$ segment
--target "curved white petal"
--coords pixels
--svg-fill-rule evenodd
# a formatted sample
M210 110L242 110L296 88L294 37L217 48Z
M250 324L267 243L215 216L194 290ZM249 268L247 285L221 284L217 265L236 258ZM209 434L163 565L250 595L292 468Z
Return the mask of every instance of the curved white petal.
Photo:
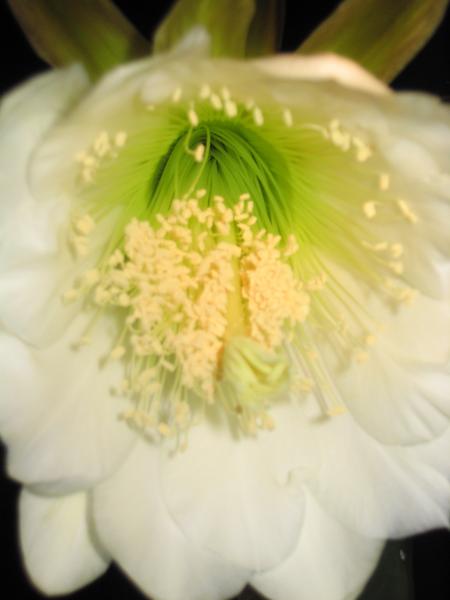
M38 204L30 187L30 164L33 154L51 128L85 92L87 85L87 76L79 66L63 70L57 70L33 79L5 97L1 105L0 114L0 272L2 283L0 290L0 322L4 328L15 333L23 334L35 315L31 308L38 302L45 306L55 293L54 272L58 247L58 229L65 207L60 198L49 198Z
M294 552L280 565L273 569L254 576L250 583L261 593L272 600L353 600L357 597L377 564L384 541L362 537L350 531L324 511L311 494L306 493L304 520Z
M104 573L108 566L108 561L98 547L93 537L88 520L86 495L82 493L58 498L39 496L24 488L21 493L19 504L20 539L24 563L32 581L40 591L48 595L65 594L72 592L86 585Z
M22 205L32 205L32 199L29 187L28 172L29 162L33 152L51 128L85 92L88 84L87 74L78 65L64 70L54 70L43 75L37 76L4 97L0 106L0 234L0 250L6 248L9 237L3 239L10 226L10 220L19 221L24 212Z
M325 509L348 528L365 536L383 538L401 537L434 528L449 526L450 480L435 465L419 452L413 452L414 448L391 447L380 444L360 429L350 416L343 415L327 422L320 433L317 450L320 454L320 469L305 481Z
M413 224L404 219L393 219L391 223L381 222L377 228L381 239L402 243L405 249L402 259L404 263L404 276L408 284L435 299L450 303L450 240L448 234L448 221L450 215L450 111L447 106L441 105L433 98L419 95L409 98L398 95L393 103L382 104L379 110L363 110L360 114L349 117L350 121L370 131L378 150L387 163L386 169L390 172L393 201L405 201L418 220Z
M382 343L371 351L369 360L363 364L353 364L336 380L343 401L363 428L381 442L389 444L412 444L430 440L444 432L449 425L450 415L450 369L444 361L440 363L410 359L398 354L393 353L387 344Z
M335 264L331 264L330 269L358 306L363 306L370 319L367 326L374 329L374 345L367 347L367 360L361 363L351 359L341 365L335 352L331 353L325 345L320 346L336 390L342 402L366 431L380 441L387 444L414 444L430 440L442 434L448 426L450 418L450 371L448 366L450 357L450 307L445 303L420 294L408 305L392 308L374 295L365 295L363 285ZM349 314L349 324L352 318Z
M332 80L344 86L379 95L389 94L390 90L386 85L356 63L349 59L332 53L324 53L310 56L304 56L297 54L281 55L252 61L253 65L263 72L277 79L285 79L315 81Z
M113 558L143 591L156 600L222 600L238 594L250 576L246 570L232 565L214 553L209 552L183 533L170 516L163 498L160 483L159 449L141 440L121 469L111 478L96 488L93 494L93 510L95 526L101 541Z
M11 211L15 211L21 198L29 194L27 175L27 164L33 151L49 129L56 123L81 96L86 90L89 81L86 74L80 66L75 66L62 70L57 70L35 77L3 98L0 107L0 187L0 231L5 231L7 224L6 219Z
M126 401L111 395L110 388L121 381L122 376L120 364L111 363L100 369L99 360L109 348L105 332L98 325L93 344L74 352L71 346L80 338L85 321L77 319L62 339L44 351L35 351L16 339L4 334L0 335L0 432L8 447L7 467L11 476L29 484L39 484L58 493L89 487L113 471L131 448L135 435L119 417L120 412L127 407Z
M301 522L303 507L303 497L292 489L288 478L289 466L296 460L295 443L295 429L280 425L274 432L263 432L254 438L242 436L238 439L229 431L226 422L219 425L207 421L193 428L190 434L188 447L185 451L174 456L161 456L161 474L164 497L171 515L187 537L230 561L247 568L255 570L267 569L281 562L293 549Z

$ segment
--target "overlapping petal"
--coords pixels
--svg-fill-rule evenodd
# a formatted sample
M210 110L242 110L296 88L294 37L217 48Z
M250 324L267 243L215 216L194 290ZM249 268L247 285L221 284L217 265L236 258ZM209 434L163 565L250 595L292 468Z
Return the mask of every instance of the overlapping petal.
M160 450L142 441L137 445L127 462L107 481L97 487L93 494L93 515L100 540L113 558L147 595L158 600L192 600L196 599L221 600L238 594L248 580L250 572L242 566L237 565L198 543L179 528L169 511L165 502L161 482ZM214 515L205 513L204 518L212 522ZM222 529L225 523L215 521L215 527Z
M293 417L292 413L286 408L280 412L281 427L274 435L267 433L252 439L238 438L232 435L224 424L207 421L192 430L186 451L174 457L163 453L160 458L161 468L160 478L164 500L172 517L185 536L227 560L253 571L268 569L279 563L293 551L303 519L303 500L301 492L292 485L289 478L290 467L294 464L298 466L298 453L294 443L295 427L288 422L289 416ZM315 456L303 457L304 463L313 460Z
M376 566L383 544L381 540L369 540L354 533L342 526L340 522L330 517L309 492L306 496L304 524L300 532L296 548L286 560L272 570L255 575L251 581L252 585L261 593L274 600L349 600L357 598L369 576Z
M120 370L116 363L110 363L103 368L99 367L105 334L98 332L93 344L82 351L73 350L73 342L82 332L86 321L82 318L75 321L62 339L44 350L37 351L12 336L0 334L0 381L1 399L0 432L8 446L7 467L10 475L27 484L35 484L48 491L63 493L90 487L116 469L133 444L134 434L118 419L124 402L111 395L110 388L117 380Z
M109 560L95 541L88 516L86 495L82 493L58 498L37 495L25 488L21 494L19 506L21 548L25 564L31 579L38 589L48 595L65 594L72 592L84 586L104 573L108 566Z

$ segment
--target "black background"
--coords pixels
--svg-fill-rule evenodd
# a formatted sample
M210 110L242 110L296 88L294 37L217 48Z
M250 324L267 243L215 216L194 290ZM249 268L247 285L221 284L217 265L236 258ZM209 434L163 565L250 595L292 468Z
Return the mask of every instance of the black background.
M405 546L411 566L416 600L450 600L450 534L444 531L436 531L413 538ZM395 89L413 89L434 93L450 101L450 11L447 12L446 18L431 41L393 83ZM0 551L2 555L2 588L11 599L30 600L42 598L28 583L21 565L16 536L16 504L18 485L1 477L0 482ZM0 89L2 93L28 77L45 69L46 65L36 57L9 12L5 0L0 1L0 24L1 60ZM287 15L283 46L283 50L294 50L302 39L338 4L338 0L321 0L302 2L298 0L286 0ZM107 574L89 586L71 596L71 600L84 600L104 598L111 600L136 600L144 598L114 566ZM166 0L116 0L119 6L144 34L149 36L172 2ZM388 590L383 590L378 600L399 600L398 596ZM247 589L238 598L247 600L259 598L255 593ZM2 466L4 462L4 453L0 447ZM326 565L324 565L324 575L326 578Z

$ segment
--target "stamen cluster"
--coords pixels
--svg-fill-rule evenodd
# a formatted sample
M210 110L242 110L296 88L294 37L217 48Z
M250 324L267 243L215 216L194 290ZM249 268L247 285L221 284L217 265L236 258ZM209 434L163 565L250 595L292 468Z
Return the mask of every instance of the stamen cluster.
M283 344L287 333L305 320L309 310L309 296L289 265L289 259L299 248L291 235L281 249L281 236L258 229L252 200L244 193L234 205L228 206L222 196L214 196L210 204L201 209L200 203L207 190L199 190L193 198L173 201L170 214L157 214L153 222L132 219L125 228L123 244L98 268L85 274L82 285L89 298L100 310L113 309L120 311L123 326L108 359L124 359L127 365L127 375L120 389L133 398L137 407L123 415L137 425L156 429L162 435L169 435L190 425L192 398L213 404L219 396L221 361L225 347L231 336L240 335L249 338L269 351L276 350Z

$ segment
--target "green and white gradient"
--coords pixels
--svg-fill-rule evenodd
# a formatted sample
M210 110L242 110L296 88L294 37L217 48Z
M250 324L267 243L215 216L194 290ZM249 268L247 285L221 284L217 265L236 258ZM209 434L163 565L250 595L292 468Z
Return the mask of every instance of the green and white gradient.
M25 486L20 506L22 551L31 578L44 593L68 593L97 577L112 559L151 597L167 600L228 599L248 582L273 600L342 600L356 597L376 564L384 540L447 525L450 502L449 257L448 222L450 119L448 109L432 98L418 94L395 95L352 62L329 55L246 61L211 59L195 37L170 53L120 67L90 87L81 68L56 71L27 83L4 99L0 114L0 324L0 432L8 448L8 472ZM269 405L275 428L252 436L236 430L220 403L207 409L190 429L186 450L173 453L170 441L153 441L118 418L128 400L110 392L123 375L126 360L99 363L123 324L123 315L105 309L91 330L91 344L75 351L72 344L83 335L92 315L87 302L61 303L61 297L83 273L101 264L123 241L124 228L134 217L154 224L157 213L169 214L173 200L200 189L208 190L201 200L206 207L217 193L231 206L245 192L253 199L258 225L286 240L293 234L300 248L288 261L312 298L307 320L287 332L283 350L290 381ZM127 135L116 156L102 160L88 178L76 157L90 150L101 132ZM75 218L88 213L96 221L87 255L75 258L68 242ZM253 353L263 389L271 359L258 349L239 347L236 351ZM229 94L237 110L215 109L209 96L201 98L206 85L225 102ZM246 379L243 363L230 363L229 380ZM192 156L199 143L205 147L201 161Z

